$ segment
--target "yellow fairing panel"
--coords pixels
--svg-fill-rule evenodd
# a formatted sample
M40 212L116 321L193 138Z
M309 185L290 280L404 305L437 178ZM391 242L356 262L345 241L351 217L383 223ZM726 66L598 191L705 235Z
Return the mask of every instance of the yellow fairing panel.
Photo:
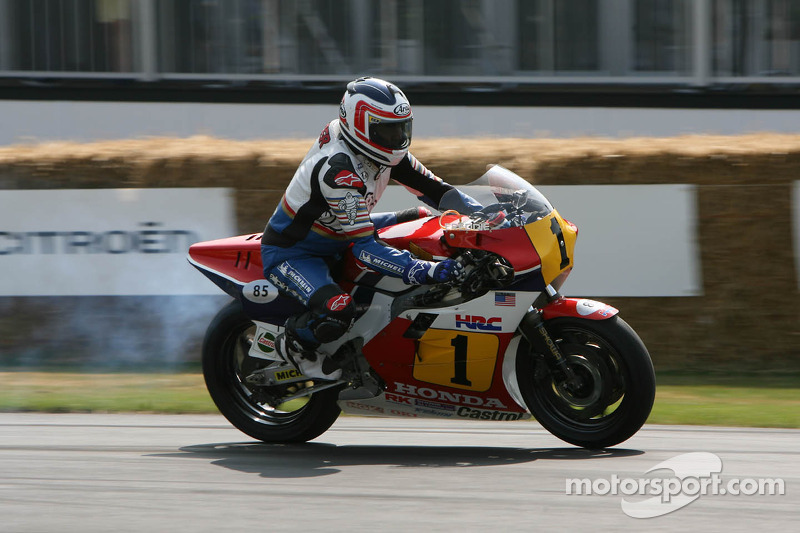
M419 341L418 351L413 370L414 378L423 382L474 391L486 391L491 387L495 365L498 355L499 341L496 335L484 333L429 329Z
M545 284L549 285L562 272L573 266L574 249L577 236L577 229L562 218L554 209L549 215L539 220L525 225L525 229L541 260L541 272Z

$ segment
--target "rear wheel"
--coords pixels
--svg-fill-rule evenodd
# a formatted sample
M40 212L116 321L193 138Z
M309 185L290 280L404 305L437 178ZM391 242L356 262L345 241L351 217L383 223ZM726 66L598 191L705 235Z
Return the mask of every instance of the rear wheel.
M619 316L600 321L568 317L554 319L545 323L548 332L566 358L569 366L577 377L577 382L569 386L553 372L542 354L535 353L529 348L518 356L517 364L518 381L523 398L534 416L545 428L557 437L569 443L588 448L603 448L616 445L628 439L639 430L649 416L655 396L655 375L648 351L634 330Z
M219 312L208 327L203 345L202 364L207 389L220 412L237 428L253 438L266 442L277 443L304 442L315 438L327 430L336 420L340 412L337 402L338 389L329 389L273 407L266 402L268 398L280 397L296 391L285 386L269 387L255 386L246 382L245 378L253 372L265 366L270 362L248 356L255 334L255 327L252 321L245 315L239 302L234 300ZM294 383L290 386L299 389L313 385L310 381L302 383Z

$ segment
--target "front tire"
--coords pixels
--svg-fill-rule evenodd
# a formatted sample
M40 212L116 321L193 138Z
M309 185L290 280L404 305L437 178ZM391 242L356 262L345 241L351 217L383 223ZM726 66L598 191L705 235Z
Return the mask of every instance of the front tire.
M246 376L270 362L248 356L256 330L253 323L244 313L239 300L233 300L215 316L207 330L203 345L202 366L207 389L220 412L237 428L255 439L270 443L283 443L304 442L318 437L334 423L340 413L337 402L338 389L327 389L313 394L309 397L294 400L272 408L264 399L269 395L280 396L286 392L272 388L255 386L245 381ZM292 384L300 387L311 386L311 382Z
M558 318L546 322L545 327L581 383L579 387L568 387L555 377L544 356L536 353L523 341L517 360L517 378L524 401L540 424L558 438L575 445L593 449L605 448L616 445L628 439L642 427L651 411L655 395L655 375L650 355L639 337L623 319L617 316L599 321L569 317Z

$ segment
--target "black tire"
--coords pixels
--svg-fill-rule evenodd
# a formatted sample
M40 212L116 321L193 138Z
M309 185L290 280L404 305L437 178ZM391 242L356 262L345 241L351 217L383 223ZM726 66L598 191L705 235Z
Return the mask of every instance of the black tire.
M282 443L305 442L321 435L334 423L340 413L340 409L337 403L338 389L328 389L313 394L305 400L295 400L274 408L259 399L259 395L268 392L280 397L283 391L272 388L258 387L246 383L244 378L255 370L266 365L267 361L247 356L255 331L254 323L244 314L240 301L234 300L216 315L208 327L203 344L202 363L206 386L219 411L237 428L253 438L270 443ZM307 382L293 385L303 387L312 384Z
M599 321L568 317L558 318L546 322L546 329L568 360L574 372L583 379L583 385L577 391L570 391L556 383L544 357L533 352L526 342L522 342L517 360L517 378L523 399L538 422L555 436L569 443L586 448L597 449L614 446L628 439L640 429L649 416L655 398L655 374L650 356L642 341L631 327L619 316Z

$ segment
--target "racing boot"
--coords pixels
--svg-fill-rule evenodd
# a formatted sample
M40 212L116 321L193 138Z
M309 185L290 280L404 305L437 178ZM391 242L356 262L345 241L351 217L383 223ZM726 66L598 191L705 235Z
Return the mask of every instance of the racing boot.
M308 377L334 381L340 379L342 375L342 369L328 357L317 354L315 350L317 346L313 346L296 338L288 332L282 332L276 338L275 343L278 354L303 374Z

